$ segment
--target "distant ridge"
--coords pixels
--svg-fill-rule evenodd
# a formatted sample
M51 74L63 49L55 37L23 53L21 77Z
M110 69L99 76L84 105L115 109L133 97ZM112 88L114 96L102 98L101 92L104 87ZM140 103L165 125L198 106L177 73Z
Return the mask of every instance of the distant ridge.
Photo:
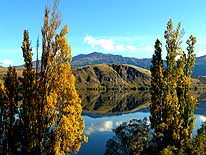
M151 58L146 58L140 59L129 57L124 57L120 55L106 54L99 53L97 52L92 52L94 53L86 54L81 54L77 56L73 57L72 64L73 67L78 67L90 65L95 64L128 64L138 66L143 68L148 69L150 68L151 60Z
M140 59L128 57L124 57L120 55L106 54L99 53L97 52L92 52L94 53L86 54L81 54L74 57L73 56L72 65L74 67L80 67L89 65L100 64L128 64L140 67L145 69L150 70L151 62L152 59L150 58L144 58ZM206 76L206 54L205 56L197 57L196 59L196 63L194 67L193 77L200 76Z
M100 89L104 88L111 89L147 89L150 87L150 83L151 75L149 70L136 66L128 64L97 64L93 65L89 65L81 67L73 67L72 70L76 78L76 87L79 89ZM204 76L193 77L192 82L193 86L197 88L202 86L205 87L206 83L206 77ZM4 77L7 71L7 67L0 67L0 81ZM23 69L23 65L17 67L17 73L19 77L22 76ZM197 63L197 64L201 66L201 62ZM201 57L200 60L201 60L206 57ZM34 63L33 62L35 68L35 61ZM201 70L200 66L198 69ZM79 61L82 59L78 60Z
M131 57L124 57L120 55L106 54L95 52L88 54L81 54L73 57L71 64L73 68L86 66L90 65L101 64L128 64L140 67L145 69L150 70L151 62L152 59L150 58L144 58L140 59ZM194 71L192 75L193 77L202 76L206 76L206 55L200 57L196 57L196 62L194 67ZM17 68L22 68L25 66L23 65L19 66L14 66ZM33 67L36 67L36 61L33 62ZM41 62L39 60L39 67Z

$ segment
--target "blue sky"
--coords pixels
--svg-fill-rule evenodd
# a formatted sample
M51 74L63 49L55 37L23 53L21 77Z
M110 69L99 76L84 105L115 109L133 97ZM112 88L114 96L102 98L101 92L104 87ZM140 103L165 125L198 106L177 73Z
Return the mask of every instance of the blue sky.
M152 58L154 42L158 38L165 42L163 38L166 25L169 19L172 17L175 27L180 20L182 22L185 33L183 38L184 43L191 33L197 37L196 52L197 56L206 55L206 12L205 8L206 4L206 0L174 0L170 1L160 0L61 0L60 2L59 9L62 15L62 26L68 24L70 32L67 36L69 42L72 47L72 52L73 56L80 54L87 54L95 51L105 53L119 54L124 56L140 58ZM24 0L1 0L0 11L0 65L18 65L23 63L21 45L23 38L23 30L28 28L30 35L30 39L32 44L34 56L36 52L35 50L37 37L42 34L40 32L43 22L44 9L46 4L46 0L32 0L28 1Z

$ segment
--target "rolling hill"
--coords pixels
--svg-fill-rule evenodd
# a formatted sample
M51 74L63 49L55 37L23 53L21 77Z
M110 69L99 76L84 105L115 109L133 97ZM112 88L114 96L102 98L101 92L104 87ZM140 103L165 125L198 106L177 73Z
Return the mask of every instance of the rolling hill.
M73 72L76 78L76 87L80 89L84 89L88 88L93 89L98 89L102 87L106 87L108 89L138 89L145 89L149 88L150 82L150 73L148 70L135 66L122 64L124 65L110 64L98 64L96 65L91 65L77 68L73 69Z
M149 70L151 65L151 58L147 58L139 59L135 58L125 57L118 55L109 54L105 54L94 52L95 53L85 54L81 54L77 56L73 57L72 64L73 67L79 67L96 64L128 64L140 67ZM206 76L206 54L205 56L199 57L196 58L196 63L194 67L193 77L198 76Z
M146 89L150 86L150 74L149 69L151 65L151 59L147 58L148 59L140 59L125 57L119 55L105 54L95 52L90 54L83 54L73 57L72 64L74 74L76 78L76 87L79 89L91 88L92 89L106 88L111 89L132 89L130 88ZM206 85L206 56L196 57L196 63L194 68L193 77L192 82L194 86ZM0 67L0 78L1 80L6 72L7 68L4 67ZM16 66L17 72L20 77L24 66L21 66ZM33 62L34 68L37 62Z

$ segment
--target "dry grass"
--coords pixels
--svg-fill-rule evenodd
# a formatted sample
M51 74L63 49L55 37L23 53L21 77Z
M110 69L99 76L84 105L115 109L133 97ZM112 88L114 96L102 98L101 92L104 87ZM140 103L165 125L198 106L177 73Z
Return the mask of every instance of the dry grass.
M0 67L0 79L4 79L2 78L6 75L7 71L7 67ZM18 77L21 77L24 69L23 68L20 68L16 69L16 70Z
M133 65L125 64L124 65L124 66L128 66L133 68L139 71L140 72L141 72L147 75L147 76L151 76L151 72L149 70L139 67Z

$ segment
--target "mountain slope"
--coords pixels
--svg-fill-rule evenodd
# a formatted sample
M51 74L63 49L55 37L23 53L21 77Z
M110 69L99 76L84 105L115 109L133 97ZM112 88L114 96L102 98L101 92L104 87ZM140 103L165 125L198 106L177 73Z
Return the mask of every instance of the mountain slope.
M77 89L87 89L89 88L94 89L98 89L102 87L100 86L105 86L106 88L113 89L127 89L136 88L140 89L149 88L151 76L150 71L133 65L123 64L124 65L112 64L99 64L95 65L91 65L82 67L74 68L73 67L73 72L76 78L76 85ZM206 88L206 77L200 76L192 79L192 82L193 88L199 88L203 87ZM7 71L7 67L0 67L0 80L4 78ZM16 68L17 73L20 78L22 76L23 68Z
M87 54L82 54L74 57L72 61L72 66L75 67L80 67L95 64L129 64L134 65L139 67L144 68L149 70L151 65L151 58L147 58L141 59L125 57L119 55L105 54L94 52L95 53ZM206 54L205 56L199 57L196 58L196 63L194 68L193 77L196 76L206 76Z
M104 64L99 64L95 65L91 65L83 67L81 67L73 69L73 72L76 78L76 87L80 89L84 89L89 88L94 89L98 89L102 86L104 86L109 89L118 89L139 88L149 88L150 82L150 73L149 71L142 68L131 65L120 65L112 64L114 65Z

